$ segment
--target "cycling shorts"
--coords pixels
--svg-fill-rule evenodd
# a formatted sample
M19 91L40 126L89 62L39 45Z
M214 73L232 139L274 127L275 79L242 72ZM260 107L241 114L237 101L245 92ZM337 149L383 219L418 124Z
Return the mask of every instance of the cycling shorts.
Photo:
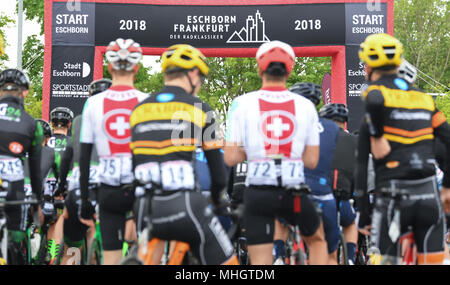
M441 203L439 192L437 186L436 178L433 176L428 178L417 180L392 180L387 183L385 187L389 187L391 185L397 189L408 190L410 194L408 198L399 202L400 218L400 236L410 233L412 231L419 254L428 254L441 253L444 251L445 223L445 218ZM389 231L394 215L394 200L390 197L383 196L378 194L382 186L377 186L377 194L374 211L372 219L371 242L373 246L379 248L381 255L398 256L401 249L398 245L398 239L395 243L390 239Z
M321 210L322 214L323 225L328 248L328 253L332 253L337 250L338 245L339 241L340 231L338 224L336 201L333 195L329 194L330 195L315 196L317 195L309 195L312 202L317 204Z
M320 215L311 201L307 196L300 196L300 212L294 214L294 198L291 193L280 188L268 186L263 186L253 187L251 186L244 191L244 205L245 207L243 221L243 226L245 230L245 236L249 245L264 244L273 242L274 228L274 222L275 218L284 218L289 224L298 225L302 235L307 236L313 235L319 228L321 221Z
M103 250L118 250L122 249L125 236L125 225L128 212L132 210L133 205L135 198L134 193L130 191L122 189L122 186L110 186L102 183L99 188L98 194L99 214L100 228L103 244Z
M349 200L343 200L339 202L340 204L340 226L345 227L349 226L355 221L356 217L356 213L351 204Z
M26 231L27 227L29 208L30 210L30 205L18 205L16 206L6 205L4 209L6 218L7 229L13 231ZM9 182L9 188L8 193L6 197L6 201L21 201L25 200L24 181Z
M234 252L234 248L217 217L213 214L212 209L208 206L208 202L201 193L190 191L179 191L165 195L160 195L153 197L152 208L152 216L153 230L152 235L163 240L175 240L185 242L190 245L190 250L197 259L204 265L219 265L224 263L232 257Z
M80 222L78 214L80 202L81 202L80 190L76 190L68 191L65 200L65 204L68 215L68 218L64 220L64 236L65 240L68 240L72 242L77 242L81 241L86 237L86 233L89 227L84 224Z

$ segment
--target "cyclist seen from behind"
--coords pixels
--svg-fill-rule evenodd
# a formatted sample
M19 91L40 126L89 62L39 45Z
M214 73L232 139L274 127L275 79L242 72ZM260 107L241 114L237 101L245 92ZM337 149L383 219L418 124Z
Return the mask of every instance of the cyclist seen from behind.
M43 147L42 152L41 170L45 180L44 187L44 201L43 212L46 217L46 222L50 223L47 234L48 241L47 244L47 250L48 254L47 258L50 264L54 264L60 255L60 246L63 240L63 232L64 218L62 214L63 210L61 202L61 207L54 207L55 200L64 200L64 193L58 191L58 180L60 171L61 159L61 155L65 150L69 140L70 140L69 133L73 118L73 113L69 108L63 107L55 107L50 113L50 120L53 130L52 135L48 140L45 147Z
M197 146L201 146L206 157L211 179L211 199L214 206L219 208L222 204L221 195L227 186L225 165L220 151L221 145L214 113L208 105L196 97L209 71L209 68L202 53L192 46L180 44L169 47L162 56L162 70L164 74L164 86L162 90L154 94L136 107L131 116L132 136L131 149L132 147L135 176L141 181L152 182L157 188L151 201L153 230L152 236L162 240L175 240L189 243L191 251L201 264L237 264L237 260L233 253L233 246L218 219L208 205L208 201L201 193L194 167Z
M29 82L24 73L16 69L5 69L0 74L0 177L3 182L1 187L7 191L6 201L19 201L25 199L24 184L24 168L25 158L28 154L28 161L30 172L30 180L32 191L38 200L41 200L42 194L42 181L40 164L42 143L43 139L43 131L41 125L32 118L24 109L24 100L28 93L29 87ZM29 205L23 205L21 206L5 206L5 211L8 234L8 257L7 259L9 264L21 265L27 264L27 248L26 231L27 227ZM35 210L39 211L40 222L44 221L40 204Z
M337 203L340 216L340 223L347 245L347 249L349 260L349 264L355 264L356 252L356 248L358 237L358 230L355 222L356 214L350 201L353 197L354 187L354 169L356 165L356 153L357 139L355 135L351 134L344 128L348 120L348 109L344 104L332 103L323 106L319 111L319 116L333 121L339 126L340 130L338 134L337 142L331 167L331 184Z
M449 161L450 129L445 117L436 107L432 97L415 88L403 79L397 77L397 70L402 61L403 45L395 38L386 34L376 34L367 37L361 45L359 57L365 64L368 87L363 93L366 109L365 121L360 129L356 173L356 189L358 208L360 212L359 228L367 231L370 225L368 206L367 183L367 153L369 148L373 155L376 175L376 199L371 226L371 244L379 249L384 263L397 264L398 241L400 236L412 230L417 247L419 264L442 264L444 257L444 244L445 218L442 204L449 212L450 194L450 174L448 166L444 171L442 194L442 203L439 194L435 174L434 138L438 137L447 147L447 161Z
M329 265L337 265L337 249L339 240L340 232L338 225L336 202L332 192L330 177L332 160L334 155L339 131L339 127L331 120L320 117L317 125L320 136L320 154L319 161L315 169L305 169L306 184L308 184L312 191L310 198L312 202L318 204L321 210L324 227L326 241L327 241L329 257L328 262ZM321 92L321 87L315 84L301 82L295 84L289 88L289 91L300 95L310 100L316 106L320 103L322 95Z
M81 197L79 180L80 174L79 162L80 156L80 142L81 124L82 116L79 115L74 118L72 125L72 136L62 156L62 161L60 171L60 180L59 187L62 187L61 192L66 192L65 190L67 187L67 194L65 200L66 209L64 215L64 235L65 253L61 264L67 264L70 258L67 252L68 248L73 247L82 249L84 239L90 240L95 231L94 227L90 228L89 237L86 236L89 227L81 222L78 217L79 206L81 203ZM93 147L90 160L89 195L94 207L96 202L95 194L98 189L100 182L99 178L100 174L97 151ZM96 95L105 91L112 85L112 81L108 79L101 79L95 81L90 84L89 92L90 96Z
M135 77L139 68L139 63L142 57L142 50L139 44L130 39L125 40L120 38L109 44L105 55L108 62L108 67L112 77L112 86L104 92L88 98L83 109L80 136L80 155L79 159L81 202L80 212L81 222L89 226L94 226L93 216L94 212L89 195L89 183L92 148L95 147L99 157L100 167L100 180L101 184L98 191L99 217L103 248L104 265L118 264L122 258L122 247L124 243L126 215L132 208L134 201L134 192L124 188L124 186L133 182L132 163L130 145L131 134L129 118L134 107L149 96L134 88Z
M227 119L227 132L224 158L227 165L234 166L247 160L248 166L244 196L245 210L243 220L251 264L273 264L272 254L274 234L274 218L284 218L288 223L299 226L302 237L306 242L310 251L310 264L327 264L327 250L321 218L312 202L307 195L295 196L287 188L298 188L304 181L304 167L315 169L319 160L319 137L317 112L311 101L287 90L286 82L294 66L295 55L293 49L287 44L277 40L262 44L257 51L258 73L262 81L262 89L238 97L233 100Z

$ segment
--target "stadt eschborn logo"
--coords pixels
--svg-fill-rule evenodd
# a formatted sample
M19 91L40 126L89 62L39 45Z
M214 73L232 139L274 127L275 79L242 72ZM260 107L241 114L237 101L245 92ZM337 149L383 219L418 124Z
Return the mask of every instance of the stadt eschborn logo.
M242 27L240 31L235 31L232 35L227 41L227 43L257 43L268 42L270 41L265 32L265 22L261 16L261 14L258 9L255 16L249 15L246 20L246 26Z
M266 34L266 24L258 9L254 15L248 15L244 25L240 30L235 29L233 33L229 36L234 27L237 23L237 15L187 15L185 23L175 23L173 26L173 33L169 35L171 40L223 40L227 39L225 43L258 43L269 42L270 40Z

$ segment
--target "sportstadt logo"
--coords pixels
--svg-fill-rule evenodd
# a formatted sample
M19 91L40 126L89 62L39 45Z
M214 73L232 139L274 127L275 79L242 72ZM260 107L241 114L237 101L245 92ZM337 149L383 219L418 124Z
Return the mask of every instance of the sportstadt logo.
M227 43L259 43L268 42L271 40L267 36L265 32L265 22L261 16L261 14L258 9L254 16L250 14L246 20L246 26L242 27L240 31L235 31L227 41Z

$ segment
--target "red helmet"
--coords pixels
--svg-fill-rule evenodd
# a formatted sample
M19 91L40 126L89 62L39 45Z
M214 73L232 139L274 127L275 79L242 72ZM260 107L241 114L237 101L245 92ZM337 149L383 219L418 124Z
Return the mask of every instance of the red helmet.
M295 54L291 46L283 42L275 40L270 42L265 43L260 46L257 52L256 57L259 67L264 71L266 71L270 63L275 62L279 62L284 63L288 74L292 71L294 64L295 58Z
M119 37L116 41L112 41L109 45L105 54L111 68L115 70L124 70L129 71L133 70L137 71L139 61L141 60L143 51L138 43L131 39L125 40Z

